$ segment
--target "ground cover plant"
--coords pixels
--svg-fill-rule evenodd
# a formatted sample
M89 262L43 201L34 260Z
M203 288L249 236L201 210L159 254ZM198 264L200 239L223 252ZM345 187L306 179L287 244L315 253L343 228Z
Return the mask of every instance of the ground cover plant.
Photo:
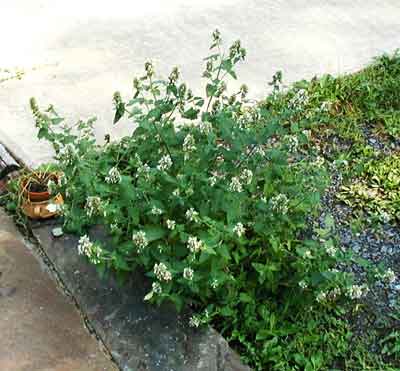
M293 112L292 119L301 127L308 129L315 149L324 160L330 174L331 183L323 198L324 210L331 212L335 219L338 241L342 248L363 257L367 260L353 265L351 271L361 280L367 274L365 262L373 272L377 266L386 265L386 273L375 275L378 279L370 288L357 312L350 320L353 337L364 343L374 360L364 354L360 359L371 359L368 364L350 361L346 362L348 369L392 369L381 339L397 339L399 324L398 310L399 276L399 256L398 251L400 232L398 221L399 205L398 201L399 141L398 128L400 73L400 56L398 51L391 56L385 55L376 59L371 65L357 73L337 77L327 76L297 83L287 90L276 89L279 97L269 96L262 104L280 114L295 100L300 96L304 107L297 112ZM394 358L393 367L398 367L398 349ZM388 285L384 289L382 285L385 278ZM392 340L391 347L395 349L396 340Z
M282 89L282 76L278 72L271 83L273 91L264 102L257 103L247 100L247 87L243 84L237 92L230 91L226 82L228 78L236 79L235 65L245 59L246 52L238 40L224 53L219 32L215 30L210 55L205 60L205 95L196 97L180 79L179 70L175 67L167 79L156 78L153 63L146 63L144 75L134 80L133 98L123 99L119 93L114 93L115 125L125 114L132 122L132 134L117 141L107 137L104 145L97 144L93 132L94 118L68 127L52 106L42 112L33 98L31 104L40 136L53 144L59 169L64 174L56 188L66 200L63 210L65 229L81 235L78 248L102 272L113 270L122 278L140 267L152 281L152 289L144 299L157 304L167 301L173 302L179 310L190 306L194 313L189 322L194 328L209 322L220 331L248 364L259 370L394 369L398 347L395 331L382 336L381 350L385 354L369 354L368 339L353 334L350 318L357 311L371 284L367 276L356 276L349 266L360 260L341 246L334 215L323 209L326 191L332 183L329 177L340 172L346 180L355 172L370 171L371 179L375 179L373 162L369 167L360 161L360 153L371 156L363 135L364 121L368 121L376 134L392 138L397 135L397 106L386 106L389 99L396 101L398 92L391 92L397 84L384 76L392 62L381 72L374 66L362 76L356 74L347 81L328 77L301 82L289 89ZM87 229L96 224L104 225L113 239L106 246L87 237ZM365 95L363 88L371 79L368 73L384 80L386 90ZM367 269L384 281L393 281L389 273L374 267ZM397 203L393 199L385 211L390 214ZM330 137L338 138L328 149L325 144ZM365 90L374 92L372 82ZM358 165L350 169L350 162Z

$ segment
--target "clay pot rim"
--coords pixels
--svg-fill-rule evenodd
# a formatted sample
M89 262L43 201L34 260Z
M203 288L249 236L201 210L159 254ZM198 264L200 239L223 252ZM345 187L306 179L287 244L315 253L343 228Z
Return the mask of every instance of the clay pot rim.
M30 190L26 188L26 186L29 181L30 176L29 174L25 176L24 175L21 181L21 189L22 189L29 195L31 195L35 197L45 197L43 196L49 197L50 195L49 191L47 190L42 192L38 192L30 191ZM51 177L53 178L58 181L58 180L60 176L58 173L54 172L49 172L49 175L53 176Z

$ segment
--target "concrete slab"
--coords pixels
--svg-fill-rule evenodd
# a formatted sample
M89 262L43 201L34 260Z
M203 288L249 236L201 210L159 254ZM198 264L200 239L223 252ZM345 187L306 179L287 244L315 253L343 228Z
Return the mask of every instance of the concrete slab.
M249 85L253 97L265 96L268 81L276 70L282 69L287 82L324 73L342 73L360 68L378 54L392 51L399 46L398 39L400 32L400 4L398 0L296 0L209 0L197 1L175 0L115 0L111 2L71 0L60 2L49 0L15 0L1 3L0 22L1 68L21 67L26 73L21 80L9 80L0 85L0 139L31 166L50 159L51 151L47 146L36 140L36 133L28 106L28 99L35 95L43 106L52 103L72 121L79 117L95 115L99 118L96 130L99 139L109 132L113 135L121 135L132 130L133 126L126 123L110 129L113 116L111 98L114 90L121 90L125 95L130 93L132 78L142 71L142 64L149 58L154 60L163 74L176 64L182 67L184 78L195 91L201 88L202 57L207 54L211 30L218 26L228 42L240 38L248 50L248 61L239 72L240 78Z
M211 328L192 329L188 325L190 313L186 312L179 314L169 305L164 305L158 308L143 301L144 296L151 290L150 281L139 271L131 273L128 280L122 285L118 284L113 274L101 279L93 266L77 252L77 237L69 234L57 239L51 236L52 225L39 225L32 231L40 242L43 249L58 272L65 286L77 301L95 330L99 334L121 369L125 371L251 371L248 367L242 364L238 356L221 336ZM106 242L107 238L101 228L94 228L91 232L91 239Z
M10 217L9 219L0 208L0 359L0 370L13 371L117 371L116 367L99 348L98 342L85 329L79 314L74 306L56 287L54 283L25 245L20 234L15 228Z

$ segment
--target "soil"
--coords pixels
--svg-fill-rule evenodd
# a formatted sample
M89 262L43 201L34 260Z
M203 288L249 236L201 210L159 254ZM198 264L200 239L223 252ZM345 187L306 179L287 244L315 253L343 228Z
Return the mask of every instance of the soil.
M28 190L31 192L41 193L42 192L46 192L47 190L47 185L45 185L37 183L30 183L28 186Z

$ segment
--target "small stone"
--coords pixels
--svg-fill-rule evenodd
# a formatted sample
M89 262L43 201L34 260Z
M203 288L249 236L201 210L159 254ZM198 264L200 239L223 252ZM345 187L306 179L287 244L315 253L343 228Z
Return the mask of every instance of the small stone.
M52 235L57 238L62 236L63 235L63 231L61 227L55 227L57 228L53 228L52 231Z

